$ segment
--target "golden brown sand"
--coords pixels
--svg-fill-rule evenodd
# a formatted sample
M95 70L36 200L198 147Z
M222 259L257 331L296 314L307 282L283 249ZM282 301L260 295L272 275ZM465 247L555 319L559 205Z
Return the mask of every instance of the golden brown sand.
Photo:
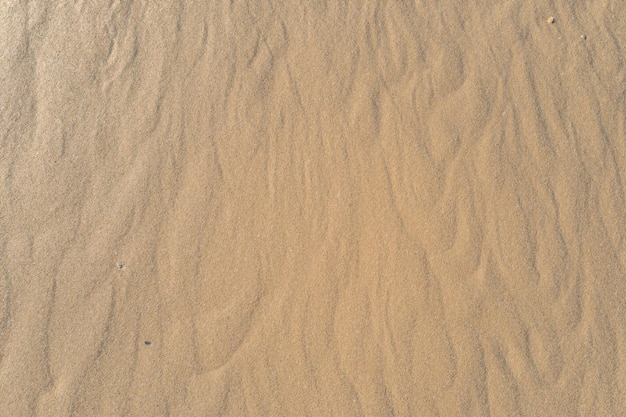
M615 0L546 2L537 0L333 1L28 1L8 0L0 3L0 416L79 416L625 416L626 410L626 2Z

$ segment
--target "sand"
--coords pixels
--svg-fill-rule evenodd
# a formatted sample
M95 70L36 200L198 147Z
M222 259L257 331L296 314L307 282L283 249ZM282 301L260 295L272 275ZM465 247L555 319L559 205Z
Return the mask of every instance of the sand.
M0 4L0 415L9 416L625 416L626 410L626 2L615 0L560 2L531 0L337 1L4 1Z

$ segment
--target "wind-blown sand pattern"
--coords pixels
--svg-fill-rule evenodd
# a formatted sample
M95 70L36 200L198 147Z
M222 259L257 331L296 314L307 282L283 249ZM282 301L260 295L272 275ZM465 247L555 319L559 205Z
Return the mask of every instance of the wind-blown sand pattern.
M33 416L626 416L626 4L622 1L285 1L10 1L0 4L0 415L12 417Z

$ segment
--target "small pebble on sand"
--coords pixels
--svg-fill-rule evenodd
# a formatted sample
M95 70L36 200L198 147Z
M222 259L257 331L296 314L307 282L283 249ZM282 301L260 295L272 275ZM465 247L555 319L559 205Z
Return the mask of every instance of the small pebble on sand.
M549 24L553 24L555 21L555 17L551 16L547 19L547 21Z

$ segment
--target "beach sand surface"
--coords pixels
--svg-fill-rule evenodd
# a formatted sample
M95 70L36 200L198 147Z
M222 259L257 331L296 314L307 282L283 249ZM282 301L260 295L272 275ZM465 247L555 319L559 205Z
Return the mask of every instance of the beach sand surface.
M324 416L477 416L625 416L626 408L626 2L614 0L560 2L531 0L341 1L30 1L8 0L0 3L0 415L9 417Z

